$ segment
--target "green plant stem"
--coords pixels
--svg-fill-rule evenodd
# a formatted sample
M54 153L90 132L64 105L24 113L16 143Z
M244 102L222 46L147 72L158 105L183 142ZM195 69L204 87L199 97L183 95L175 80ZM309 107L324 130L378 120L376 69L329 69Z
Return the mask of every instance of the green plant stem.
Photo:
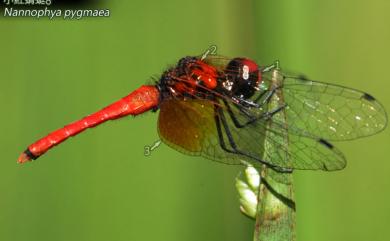
M256 213L256 221L254 237L255 241L295 241L295 206L293 186L292 173L280 173L264 166L261 172L261 183L259 187L257 212ZM266 132L266 136L264 144L268 157L272 159L272 155L277 155L283 153L276 150L269 149L276 147L266 140L275 140L278 138L279 143L284 143L288 149L289 140L287 131L288 125L284 111L280 111L272 117L269 122L268 126L272 131L272 120L277 120L285 124L285 132L277 135L271 132ZM279 88L271 99L267 108L272 110L285 104L284 101L282 89ZM271 89L282 85L283 78L277 67L272 73L272 84ZM290 160L288 155L284 155L287 165Z
M278 174L281 175L285 175L285 180L291 180L290 184L281 183L276 181L272 178L267 178L267 171L273 171L271 170L264 170L262 173L262 182L259 188L258 203L255 228L254 241L295 241L295 209L294 194L292 180L292 174Z

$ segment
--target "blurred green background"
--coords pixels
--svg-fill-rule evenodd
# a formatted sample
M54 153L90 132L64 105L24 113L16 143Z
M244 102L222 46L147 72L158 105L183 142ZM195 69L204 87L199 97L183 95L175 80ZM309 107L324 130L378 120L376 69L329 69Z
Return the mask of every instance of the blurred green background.
M85 241L114 240L252 240L254 222L240 214L234 180L241 168L223 165L199 158L187 157L163 145L146 158L143 154L145 145L152 145L158 138L156 127L157 115L153 113L108 123L93 130L88 131L56 148L35 162L24 165L16 165L16 158L29 144L53 130L99 109L124 96L141 85L151 82L151 76L158 76L164 69L182 56L199 54L212 44L217 44L219 54L230 56L248 56L265 65L279 58L282 67L305 74L311 78L353 87L364 90L378 98L390 110L388 65L390 53L390 2L384 0L362 1L312 1L308 0L292 1L205 1L113 1L105 4L111 11L111 18L91 18L71 21L21 18L13 19L0 17L0 104L1 108L0 131L0 240L8 241L81 240ZM344 143L335 143L346 155L349 161L346 170L333 173L302 171L295 173L297 209L297 241L356 240L387 240L390 217L390 147L390 131L386 130L377 136Z

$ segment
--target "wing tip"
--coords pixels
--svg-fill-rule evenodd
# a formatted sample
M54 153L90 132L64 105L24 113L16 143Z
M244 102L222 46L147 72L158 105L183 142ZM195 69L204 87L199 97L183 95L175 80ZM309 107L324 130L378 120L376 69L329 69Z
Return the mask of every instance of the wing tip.
M341 170L345 168L347 164L344 154L334 147L334 145L322 138L318 139L318 141L321 145L322 145L336 153L339 158L339 161L330 167L326 163L322 163L322 168L320 169L327 171L336 171Z
M373 132L365 136L369 136L377 134L381 132L385 129L387 128L388 122L388 115L386 110L383 104L379 101L373 96L369 94L364 92L360 99L362 99L366 100L366 101L374 103L375 107L378 108L378 112L381 116L383 121L384 122L379 124L381 124L379 128L378 128Z

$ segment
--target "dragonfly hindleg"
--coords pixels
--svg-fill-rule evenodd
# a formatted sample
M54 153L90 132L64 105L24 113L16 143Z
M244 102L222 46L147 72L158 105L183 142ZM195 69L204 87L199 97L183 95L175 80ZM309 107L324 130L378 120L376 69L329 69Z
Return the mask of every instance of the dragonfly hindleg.
M270 168L278 172L288 173L292 172L292 170L274 165L263 160L256 156L251 153L245 152L238 149L236 143L230 130L222 109L219 107L215 107L215 119L217 128L219 143L222 149L227 152L237 154L248 157L248 158L253 159L261 163L266 165ZM221 122L227 138L232 149L227 148L226 144L224 140L221 126Z

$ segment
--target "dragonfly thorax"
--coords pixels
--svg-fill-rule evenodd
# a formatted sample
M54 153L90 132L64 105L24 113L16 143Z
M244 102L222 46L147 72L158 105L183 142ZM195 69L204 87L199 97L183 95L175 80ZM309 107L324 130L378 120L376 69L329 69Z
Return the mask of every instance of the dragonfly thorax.
M187 57L180 59L176 67L169 70L164 73L161 78L159 85L162 90L167 90L171 94L176 95L185 95L194 96L200 93L208 92L206 90L214 90L217 86L218 72L216 68L202 61L195 57Z

